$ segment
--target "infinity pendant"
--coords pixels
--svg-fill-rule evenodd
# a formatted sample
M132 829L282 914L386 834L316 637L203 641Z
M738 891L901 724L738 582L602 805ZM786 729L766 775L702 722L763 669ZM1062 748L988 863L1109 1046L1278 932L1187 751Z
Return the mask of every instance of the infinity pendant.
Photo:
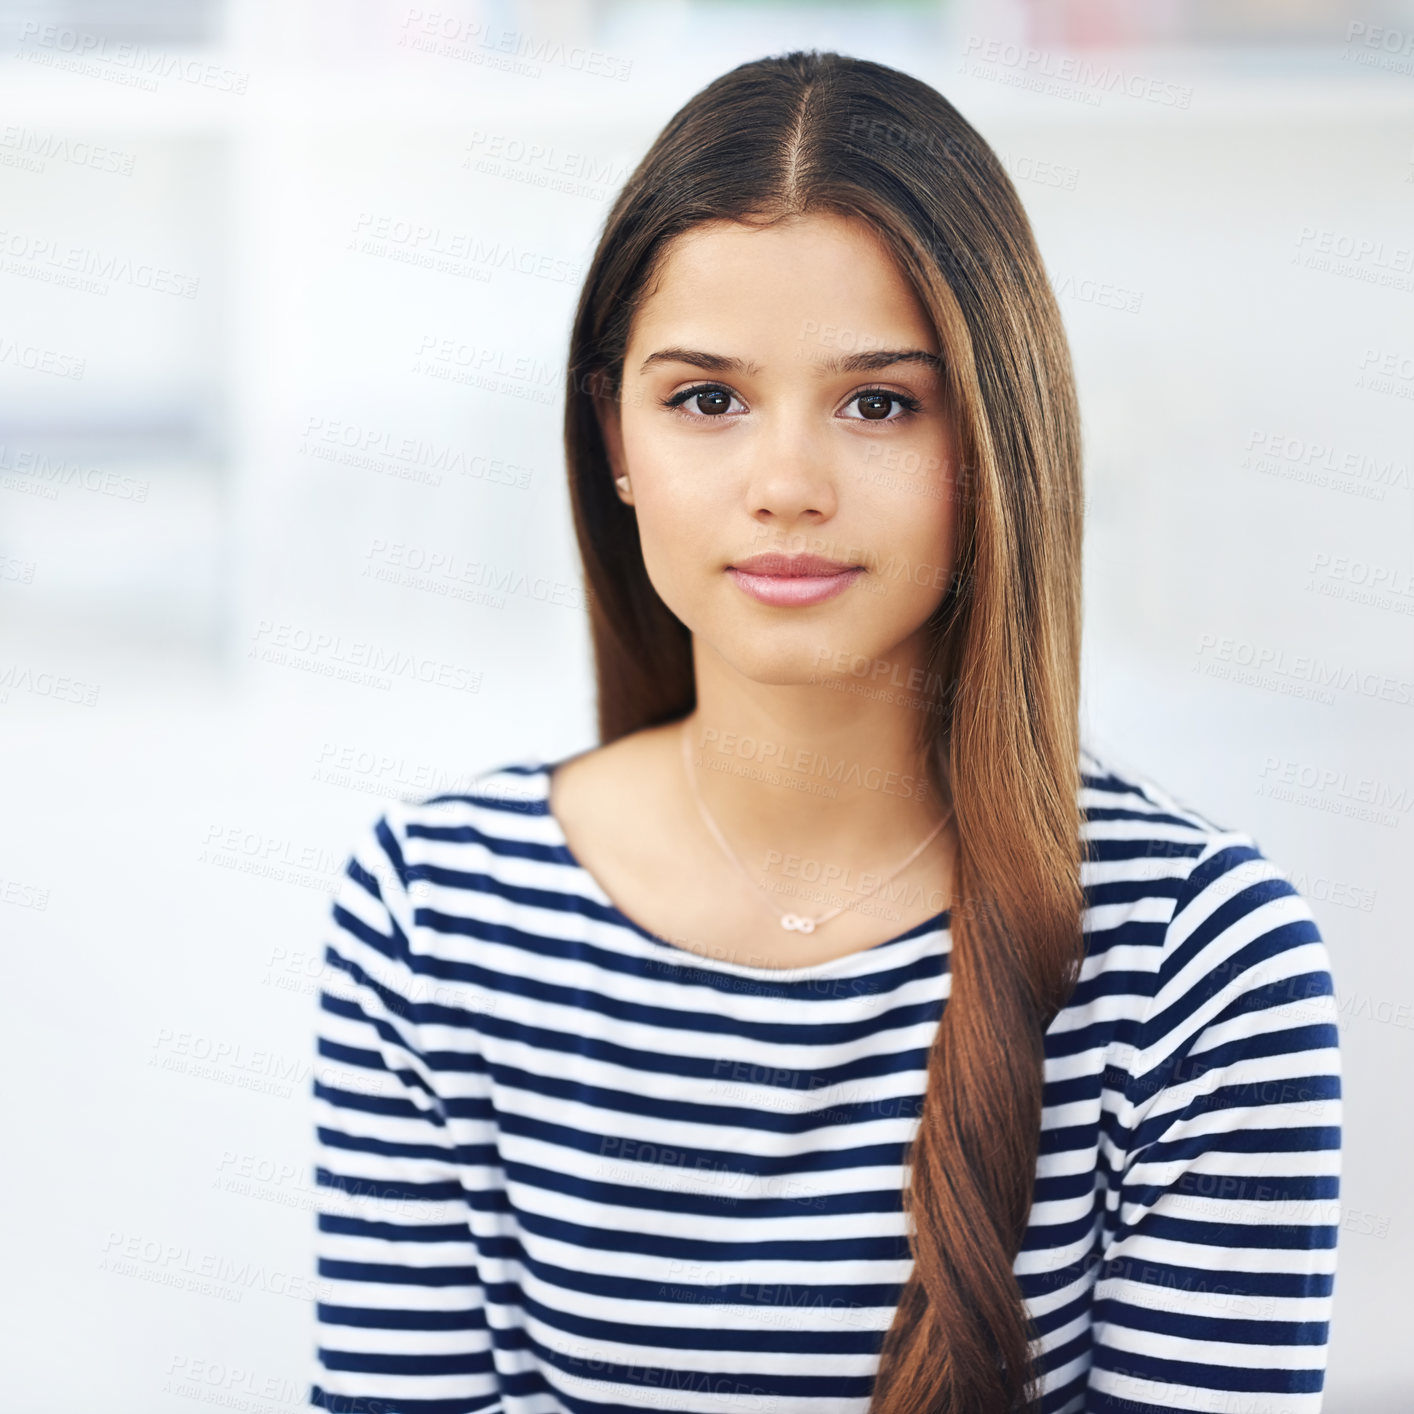
M796 931L804 933L812 933L815 927L815 921L808 917L788 913L781 916L781 927L788 931Z

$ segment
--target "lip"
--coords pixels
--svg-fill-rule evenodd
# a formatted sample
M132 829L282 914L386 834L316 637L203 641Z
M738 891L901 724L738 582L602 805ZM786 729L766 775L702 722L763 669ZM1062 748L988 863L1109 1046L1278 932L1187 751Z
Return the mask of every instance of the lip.
M767 553L752 556L727 567L727 571L744 592L761 602L776 606L791 607L818 604L844 592L865 569L814 555L790 555Z

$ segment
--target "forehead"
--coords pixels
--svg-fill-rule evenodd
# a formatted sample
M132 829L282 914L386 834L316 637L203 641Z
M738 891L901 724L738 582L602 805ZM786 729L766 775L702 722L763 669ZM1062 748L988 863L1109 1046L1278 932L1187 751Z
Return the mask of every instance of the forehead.
M880 234L865 220L834 213L813 213L767 225L725 220L703 223L674 238L659 264L634 321L630 347L670 334L677 343L691 335L697 348L709 339L780 343L815 342L823 330L845 331L855 345L883 347L899 340L938 351L931 320Z

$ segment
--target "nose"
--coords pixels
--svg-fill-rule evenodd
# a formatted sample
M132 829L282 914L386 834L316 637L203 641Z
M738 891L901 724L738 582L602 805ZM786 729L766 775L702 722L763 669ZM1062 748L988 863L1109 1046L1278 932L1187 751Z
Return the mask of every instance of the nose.
M834 516L838 508L837 470L832 459L828 441L807 411L783 409L768 420L749 450L750 462L745 491L748 511L759 524L787 531L802 523L814 526Z

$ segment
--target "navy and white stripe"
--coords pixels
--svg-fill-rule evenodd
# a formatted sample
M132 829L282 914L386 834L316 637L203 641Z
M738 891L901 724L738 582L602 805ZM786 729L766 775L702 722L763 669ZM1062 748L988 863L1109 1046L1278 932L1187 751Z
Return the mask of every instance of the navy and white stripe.
M312 1403L362 1414L591 1414L670 1409L693 1414L864 1414L883 1336L910 1268L899 1198L903 1147L917 1122L927 1051L949 991L947 914L847 958L784 972L691 954L625 918L573 856L546 802L549 767L537 761L485 773L466 793L392 805L356 848L332 908L318 1030L318 1342ZM1046 1033L1045 1101L1033 1210L1015 1271L1041 1336L1046 1414L1317 1413L1321 1398L1339 1221L1340 1087L1336 1013L1327 952L1307 904L1248 834L1220 827L1137 775L1116 773L1088 751L1082 756L1087 953L1078 989Z

